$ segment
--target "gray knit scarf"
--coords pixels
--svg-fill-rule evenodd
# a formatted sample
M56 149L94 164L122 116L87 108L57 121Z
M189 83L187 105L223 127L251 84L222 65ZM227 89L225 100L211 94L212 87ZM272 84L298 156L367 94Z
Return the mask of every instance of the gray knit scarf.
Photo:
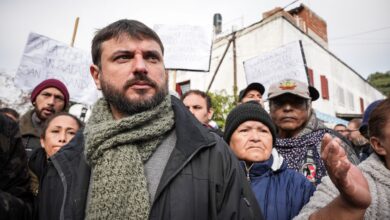
M95 105L84 132L86 144L85 154L88 162L92 169L91 176L91 183L86 213L87 219L147 219L150 211L150 204L146 178L144 172L144 164L152 154L167 132L173 127L174 121L174 114L171 105L171 99L169 94L159 105L152 109L123 118L119 120L114 120L106 99L100 99Z

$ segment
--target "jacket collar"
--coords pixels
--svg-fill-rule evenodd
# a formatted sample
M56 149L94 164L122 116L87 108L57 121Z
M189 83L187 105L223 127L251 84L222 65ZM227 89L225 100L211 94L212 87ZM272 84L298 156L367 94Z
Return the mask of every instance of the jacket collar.
M34 113L34 109L31 109L22 116L19 123L20 127L20 131L22 136L27 135L31 135L35 136L39 138L40 136L40 134L38 130L33 126L32 119L32 114Z

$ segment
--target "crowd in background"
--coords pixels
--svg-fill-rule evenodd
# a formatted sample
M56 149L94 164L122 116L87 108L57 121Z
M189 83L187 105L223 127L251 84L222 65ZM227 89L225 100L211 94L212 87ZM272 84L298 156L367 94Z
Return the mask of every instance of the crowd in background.
M33 89L30 97L32 108L21 116L14 109L4 108L0 110L0 215L2 219L225 219L320 219L326 217L332 219L390 219L390 99L378 100L368 106L361 119L351 119L348 124L337 124L332 129L327 127L317 117L311 103L319 99L319 93L314 87L294 79L283 79L266 88L260 82L251 83L239 93L239 102L228 115L223 129L212 126L213 102L205 91L189 90L178 99L168 93L167 78L163 60L164 48L162 42L154 31L140 22L132 20L119 20L98 31L92 42L92 57L91 74L98 89L102 91L103 97L95 103L88 121L84 121L68 112L70 97L66 84L56 79L45 79ZM264 108L264 100L269 102L269 113ZM266 90L268 95L263 97Z

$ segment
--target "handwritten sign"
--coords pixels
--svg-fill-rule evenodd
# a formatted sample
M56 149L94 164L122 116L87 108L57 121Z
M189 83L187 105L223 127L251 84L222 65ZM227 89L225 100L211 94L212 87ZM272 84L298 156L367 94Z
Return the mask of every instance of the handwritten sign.
M267 98L267 91L270 85L283 79L289 78L298 80L303 82L308 83L308 80L302 53L299 41L296 42L290 43L283 46L262 54L259 56L252 58L248 60L244 61L244 67L247 83L258 82L263 84L266 89L265 94L262 95Z
M202 71L209 71L210 63L210 59L212 36L212 31L200 26L180 25L171 26L165 25L155 25L154 28L164 45L165 51L164 57L165 65L167 69Z
M92 62L89 54L81 50L70 47L63 43L56 41L45 36L34 33L30 33L21 62L15 76L15 85L25 91L30 91L37 85L44 80L50 78L54 78L63 82L67 87L69 91L71 100L77 102L91 105L98 99L98 92L89 71L89 67Z

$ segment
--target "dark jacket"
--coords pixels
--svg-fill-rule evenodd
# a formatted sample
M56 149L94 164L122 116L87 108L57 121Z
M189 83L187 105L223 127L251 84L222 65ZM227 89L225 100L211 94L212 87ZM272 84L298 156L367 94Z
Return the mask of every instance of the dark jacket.
M150 219L188 219L262 219L261 211L252 192L238 161L222 138L211 132L197 121L183 104L176 98L172 97L172 104L175 116L175 127L177 139L176 145L165 168L159 184L150 214Z
M80 219L84 219L84 213L87 195L90 173L90 169L86 162L83 152L84 148L84 139L81 129L73 139L50 158L46 160L46 154L43 148L37 149L30 158L29 164L31 169L39 178L39 190L35 203L35 217L38 219L70 219L75 220Z
M296 216L303 207L309 200L315 190L315 186L299 173L293 170L287 168L287 164L278 154L275 149L269 160L259 163L254 163L247 174L249 180L253 191L260 206L265 219L270 220L289 220Z
M22 144L18 126L16 123L3 114L0 114L0 219L30 219L32 212L32 194L30 191L30 177L28 171L26 153Z
M34 112L34 110L30 110L24 114L20 119L19 124L20 131L22 138L22 140L26 150L29 159L31 155L34 150L37 149L41 148L40 141L40 134L41 136L39 129L35 128L32 121L32 115Z
M172 105L175 116L175 128L177 141L161 177L149 215L149 219L185 220L196 219L255 219L259 220L263 219L259 206L240 166L239 162L231 151L229 147L222 138L211 132L197 121L181 101L172 96ZM85 182L89 183L89 176L82 175Z

